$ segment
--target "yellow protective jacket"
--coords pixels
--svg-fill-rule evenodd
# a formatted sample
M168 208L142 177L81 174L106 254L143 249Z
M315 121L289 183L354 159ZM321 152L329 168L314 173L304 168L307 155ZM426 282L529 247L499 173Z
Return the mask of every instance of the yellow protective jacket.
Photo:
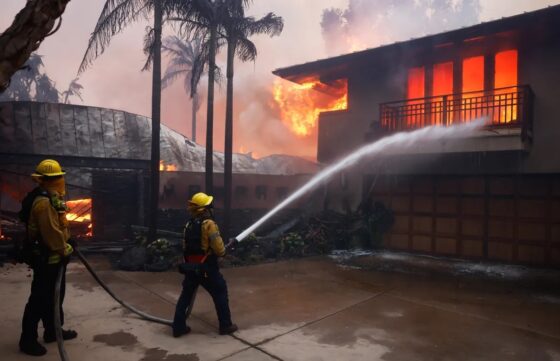
M49 264L55 264L60 262L62 257L69 255L72 251L72 247L67 242L70 238L70 233L67 226L67 222L65 218L65 212L58 212L52 205L50 199L44 196L37 196L34 201L32 207L28 224L28 234L31 239L40 240L50 251Z
M219 257L223 257L226 253L225 246L220 234L219 229L215 221L211 219L207 219L202 222L201 241L201 247L204 252L210 255L215 255Z

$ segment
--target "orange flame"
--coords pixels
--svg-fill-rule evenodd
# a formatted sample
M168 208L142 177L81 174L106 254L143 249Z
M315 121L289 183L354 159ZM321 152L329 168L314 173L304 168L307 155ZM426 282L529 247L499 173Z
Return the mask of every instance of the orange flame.
M85 235L89 237L93 236L92 211L92 198L88 198L84 199L72 200L65 202L69 210L66 214L66 218L69 222L80 223L88 223L87 227L88 231Z
M159 170L162 171L166 171L170 172L177 171L178 169L178 167L176 165L172 164L164 164L166 163L162 160L160 160Z
M300 84L295 84L282 79L275 79L274 84L273 93L274 99L280 111L282 120L289 128L294 133L298 136L303 137L309 136L316 127L320 112L340 110L347 110L347 82L343 80L335 82L334 86L329 86L317 81L311 81Z

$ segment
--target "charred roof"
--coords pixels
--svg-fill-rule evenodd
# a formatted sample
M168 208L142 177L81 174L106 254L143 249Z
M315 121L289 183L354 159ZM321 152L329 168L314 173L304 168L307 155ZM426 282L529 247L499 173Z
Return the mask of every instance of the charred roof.
M67 166L73 164L77 166L111 165L111 168L118 167L138 166L139 162L147 165L150 158L151 136L151 118L118 110L77 105L23 101L14 102L0 102L0 155L3 163L20 160L25 157L34 159L38 156L64 157ZM162 124L160 147L161 159L165 165L173 165L176 171L205 172L205 148L191 141L181 134ZM233 173L287 175L316 173L319 169L318 163L287 155L277 155L256 159L249 154L233 153ZM224 152L214 152L213 160L215 172L224 172Z

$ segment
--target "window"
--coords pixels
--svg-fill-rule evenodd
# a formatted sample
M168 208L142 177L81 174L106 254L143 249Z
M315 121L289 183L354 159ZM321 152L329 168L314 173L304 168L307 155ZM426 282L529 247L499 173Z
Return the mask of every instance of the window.
M407 99L423 98L425 93L425 72L424 67L413 68L409 69L408 73L407 92Z
M510 87L518 85L518 54L517 50L510 50L506 51L500 52L495 55L495 70L494 87L496 88Z
M452 94L453 92L453 62L447 62L443 63L435 64L433 68L433 96L438 96Z
M407 99L413 99L424 98L425 94L425 67L409 68L407 82ZM408 101L411 107L406 117L406 122L409 127L418 126L424 123L424 100Z
M499 90L495 91L494 104L495 111L493 118L494 123L509 123L518 119L518 110L517 103L518 99L512 93L511 87L518 86L518 54L517 50L509 50L496 53L495 58L494 88ZM510 89L501 89L509 87Z
M451 94L453 94L453 62L442 63L434 64L433 69L432 90L432 96L437 97L432 100L431 109L431 124L445 124L452 123L453 119L453 104ZM446 94L446 98L442 97Z
M267 187L263 185L257 185L255 191L256 198L260 200L260 199L265 200L267 195Z
M482 91L484 88L484 56L479 56L475 57L467 58L463 60L462 87L462 92Z
M461 119L464 121L474 120L483 114L481 110L487 106L483 104L484 76L484 56L477 56L475 57L467 58L463 60L462 85L462 92L465 93L470 92L470 93L462 95L461 106Z

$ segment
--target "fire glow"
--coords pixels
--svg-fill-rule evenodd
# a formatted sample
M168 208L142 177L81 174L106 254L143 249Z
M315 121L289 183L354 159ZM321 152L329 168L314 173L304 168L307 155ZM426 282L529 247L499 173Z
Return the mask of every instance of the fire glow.
M296 84L280 79L276 79L274 83L273 93L274 99L281 113L281 119L288 128L299 137L305 137L311 135L316 127L320 112L342 110L347 109L347 84L346 80L340 80L334 83L333 86L328 86L318 81L311 81L300 84Z
M160 160L159 170L162 171L166 171L170 172L177 171L178 169L176 165L172 164L167 164L162 160Z
M457 120L454 107L459 105L460 121L470 121L478 118L485 109L490 109L489 113L491 121L496 124L515 122L518 116L518 107L513 88L518 86L518 54L516 49L499 52L494 55L493 88L485 88L487 68L485 70L485 56L481 55L462 59L461 70L461 86L460 90L453 88L454 65L451 61L433 65L431 78L426 76L425 66L408 69L407 80L407 104L411 106L411 112L406 117L407 126L413 128L423 124L435 125L442 119L436 114L424 114L424 108L428 102L432 102L431 107L436 110L438 106L437 102L446 101L447 120L451 123ZM426 82L431 82L431 93L427 94ZM459 94L460 102L453 102L454 93Z
M84 198L86 199L71 200L66 202L68 209L66 215L66 219L70 222L76 224L87 224L87 231L84 236L90 237L93 235L92 212L92 198Z

